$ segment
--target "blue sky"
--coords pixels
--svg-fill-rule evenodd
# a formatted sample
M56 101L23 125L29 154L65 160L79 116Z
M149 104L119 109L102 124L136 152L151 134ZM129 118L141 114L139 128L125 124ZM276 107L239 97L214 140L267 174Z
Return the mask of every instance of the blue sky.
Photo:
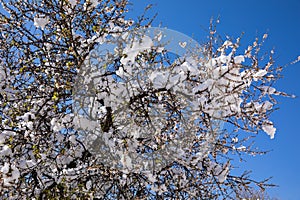
M300 0L289 0L281 1L277 0L269 1L250 0L246 1L230 0L226 1L208 0L205 1L201 0L130 0L133 4L130 16L135 17L142 13L145 6L150 3L155 4L154 8L150 13L159 13L153 25L157 25L161 22L163 26L186 34L191 36L199 42L205 41L207 35L204 30L209 26L210 17L220 17L220 23L218 27L219 34L225 37L227 35L235 37L240 36L242 32L246 32L242 40L242 45L246 46L255 39L256 36L260 37L267 32L269 36L264 46L264 50L268 50L275 49L276 65L284 65L296 59L300 54ZM278 184L279 187L267 190L270 196L279 198L283 200L300 200L300 119L299 115L300 101L300 62L284 69L283 73L284 77L277 82L276 89L299 96L295 99L287 98L278 98L279 105L280 109L275 112L271 117L277 129L275 139L271 140L266 134L262 133L257 137L257 146L265 150L273 150L265 156L249 157L247 162L240 165L241 169L253 170L252 177L261 179L273 176L272 183Z

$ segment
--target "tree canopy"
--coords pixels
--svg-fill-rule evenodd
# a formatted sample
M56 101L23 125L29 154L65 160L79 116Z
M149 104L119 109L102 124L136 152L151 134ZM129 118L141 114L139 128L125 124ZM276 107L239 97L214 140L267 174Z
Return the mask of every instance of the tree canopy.
M254 136L263 132L274 138L276 129L268 117L277 107L276 95L290 96L277 90L272 86L280 76L280 69L273 64L273 50L263 54L259 50L268 34L258 38L244 50L240 46L240 39L220 38L212 21L210 25L209 40L204 44L193 46L191 41L181 41L179 45L186 53L179 56L168 48L168 41L161 39L172 32L164 32L165 29L151 27L153 18L144 15L136 19L127 19L129 2L125 0L56 0L48 1L23 0L1 0L0 19L0 95L0 197L12 199L217 199L222 198L231 199L242 198L240 191L250 191L255 185L262 189L273 185L264 180L252 180L248 173L234 174L232 160L266 153L255 148L252 143Z

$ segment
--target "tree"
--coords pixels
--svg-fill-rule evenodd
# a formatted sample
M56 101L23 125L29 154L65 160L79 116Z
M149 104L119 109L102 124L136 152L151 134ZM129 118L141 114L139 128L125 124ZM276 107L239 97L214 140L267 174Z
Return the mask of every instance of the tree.
M253 200L258 200L256 199L263 200L278 200L277 198L273 198L269 197L269 195L263 190L253 191L255 190L249 190L247 191L243 190L245 191L240 191L240 195L239 193L237 196L238 199Z
M224 198L234 199L239 192L255 185L261 188L272 186L267 179L263 181L252 180L247 173L240 175L233 174L231 160L248 154L253 155L266 153L253 148L250 142L254 136L262 130L273 138L276 130L268 117L276 108L275 95L289 96L271 87L280 76L280 70L273 65L273 50L262 60L260 56L260 47L268 35L264 35L261 42L257 39L244 52L240 54L239 37L236 41L228 39L224 41L217 36L215 28L211 23L208 43L191 48L185 56L176 57L165 48L167 44L161 41L161 31L157 32L153 31L153 38L146 34L153 19L142 16L135 22L125 17L129 1L123 0L84 1L72 0L36 1L32 0L18 1L1 1L2 5L0 24L1 55L0 76L1 95L0 120L0 155L1 181L0 193L3 198L20 199L212 199ZM105 51L104 44L114 44L114 51ZM181 43L182 48L188 48L189 40ZM246 136L239 132L247 132Z

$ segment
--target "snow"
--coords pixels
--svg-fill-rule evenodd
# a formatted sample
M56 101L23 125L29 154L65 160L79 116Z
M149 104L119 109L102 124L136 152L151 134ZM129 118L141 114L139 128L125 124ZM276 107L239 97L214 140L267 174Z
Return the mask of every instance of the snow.
M256 81L267 74L267 71L265 70L259 70L258 72L253 75L253 79Z
M53 118L50 123L53 130L54 131L56 132L61 130L62 127L60 126L57 119L55 118Z
M28 122L24 125L30 130L33 130L33 125L34 125L32 121Z
M260 70L253 76L260 77L261 77L267 74L267 71L265 70Z
M271 110L273 106L273 105L270 101L266 101L262 104L262 108L265 110Z
M246 147L243 145L242 145L236 149L239 151L246 151Z
M6 138L4 134L1 133L0 136L0 145L1 145L5 142L5 138Z
M3 67L0 66L0 87L2 85L2 81L4 81L6 77L5 71L4 71Z
M33 167L35 164L36 166L36 162L33 160L21 160L19 164L19 168L21 168L25 169Z
M76 141L76 136L75 135L71 135L69 138L69 141L73 143L74 144L78 143Z
M227 162L223 168L222 172L218 175L218 179L220 183L223 183L227 178L228 173L229 175L230 166L230 162Z
M199 92L206 90L208 87L208 83L207 85L205 81L204 83L197 86L193 88L193 92L195 95L198 91ZM198 99L203 99L203 97L202 97Z
M18 168L14 165L12 164L10 165L9 163L5 163L3 167L2 167L0 171L3 173L3 177L2 175L3 181L3 185L6 186L11 186L13 182L19 181L18 180L20 176L20 172ZM11 174L8 173L11 172Z
M263 39L266 39L268 36L268 34L264 34L263 37Z
M92 185L92 181L90 180L86 182L86 187L88 190L91 189Z
M180 67L182 70L187 71L191 71L189 72L193 75L196 75L198 72L199 71L195 65L191 64L192 63L185 61L187 62L184 62Z
M245 59L243 55L238 55L240 56L235 56L234 59L234 63L238 64L242 64L240 63L245 62Z
M49 22L49 18L48 16L46 17L34 17L34 26L38 27L36 28L40 27L43 31L45 27Z
M170 83L173 85L177 85L183 78L184 76L185 78L184 72L180 72L179 74L175 74L174 76L170 77Z
M223 46L227 48L233 45L233 43L231 41L227 40L223 43L222 47Z
M152 172L148 171L144 171L143 173L147 176L148 180L152 183L155 183L156 182L156 178L155 174L154 176Z
M8 145L4 145L2 148L2 150L0 152L0 158L3 156L7 156L12 155L12 151L10 147Z
M125 72L124 73L124 68L123 67L119 67L117 71L116 69L116 75L120 76L118 77L123 77Z
M97 0L90 0L90 2L94 8L95 7L99 4L99 1Z
M207 80L203 83L194 88L193 87L193 92L195 93L201 91L199 92L206 90L208 87L210 90L213 84L214 80L210 79Z
M220 175L218 175L218 179L220 183L222 183L226 180L227 176L227 171L225 170L224 169Z
M219 56L219 57L215 59L219 64L223 63L224 64L228 63L230 61L231 57L230 55L226 56L227 55L223 55Z
M155 37L155 38L158 42L161 41L161 40L163 36L162 32L160 31Z
M236 137L232 138L232 142L235 143L239 142L238 141L238 139L239 138Z
M165 72L161 72L155 71L153 72L152 72L150 76L149 77L149 78L152 82L153 83L153 87L157 89L165 87L166 84L168 79L169 74Z
M125 153L124 152L121 156L121 162L124 168L129 169L133 168L132 167L132 161L130 157Z
M26 123L27 122L31 120L35 119L35 115L33 113L29 112L28 112L24 114L23 119Z
M85 130L96 130L99 126L98 122L92 121L82 116L75 116L73 120L73 122L76 126L76 128L79 128Z
M136 40L131 43L127 44L123 52L126 56L121 58L121 63L124 65L128 65L129 62L133 63L135 61L135 57L141 52L146 50L150 50L153 46L153 42L151 38L147 36L143 36L140 40Z
M274 128L272 122L267 121L267 122L262 125L262 127L263 131L267 133L270 137L270 139L274 139L275 131L276 133L276 128Z
M7 174L9 172L10 166L9 168L9 163L5 163L3 167L2 167L0 171L5 174Z
M276 89L272 87L268 86L260 86L259 89L261 89L263 94L263 95L267 94L271 95L275 93L276 91Z
M69 2L72 6L73 7L77 5L77 0L69 0Z
M273 104L271 102L267 101L266 101L261 104L257 102L253 103L254 107L256 111L261 111L266 112L264 111L271 110L273 106Z

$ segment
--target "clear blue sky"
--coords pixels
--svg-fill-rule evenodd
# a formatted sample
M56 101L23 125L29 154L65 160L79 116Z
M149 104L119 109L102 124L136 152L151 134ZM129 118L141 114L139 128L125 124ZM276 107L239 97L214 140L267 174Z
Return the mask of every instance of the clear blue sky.
M257 36L261 36L266 32L270 35L264 46L265 50L275 48L276 58L276 64L283 65L296 59L300 54L300 0L287 0L283 1L275 0L249 0L245 1L235 0L222 1L210 0L130 0L133 4L130 16L134 17L142 13L145 6L150 3L155 4L152 14L157 12L158 16L155 21L154 25L158 25L161 21L163 26L179 31L193 37L200 42L206 40L206 35L202 27L208 28L210 18L220 16L220 23L218 27L218 33L224 36L227 35L236 37L240 36L241 32L246 32L242 40L242 45L246 46ZM299 97L295 99L285 98L278 98L280 109L273 114L271 119L275 124L277 131L274 139L270 140L266 134L262 133L257 137L257 145L263 149L272 150L268 155L251 158L250 156L247 162L241 165L241 169L248 169L253 170L253 177L259 179L273 176L272 183L280 185L280 187L268 190L270 196L279 198L283 200L300 200L300 119L299 115L300 107L300 62L283 70L284 78L278 81L276 85L278 90L282 90L294 94Z

